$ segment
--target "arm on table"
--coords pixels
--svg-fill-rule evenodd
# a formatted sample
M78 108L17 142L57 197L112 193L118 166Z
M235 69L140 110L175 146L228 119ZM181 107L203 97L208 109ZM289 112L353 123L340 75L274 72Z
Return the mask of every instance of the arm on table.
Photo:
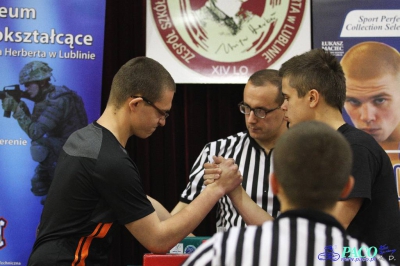
M138 220L125 225L126 227L139 242L151 252L156 253L163 253L167 252L181 240L194 230L200 223L223 195L230 192L240 184L242 180L242 176L238 170L238 166L234 164L232 159L231 162L222 166L223 170L230 175L230 178L221 177L221 178L205 188L199 196L179 212L164 221L160 220L155 212Z
M171 212L171 215L174 215L183 209L190 204L185 203L180 201ZM194 237L195 235L191 233L187 236L190 237Z

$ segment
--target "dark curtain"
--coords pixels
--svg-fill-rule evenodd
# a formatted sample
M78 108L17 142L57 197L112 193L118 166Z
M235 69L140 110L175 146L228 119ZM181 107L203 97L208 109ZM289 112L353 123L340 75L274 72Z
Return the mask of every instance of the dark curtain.
M128 141L127 150L139 168L146 193L161 202L170 212L178 202L180 194L187 184L190 168L206 143L245 130L244 117L239 111L237 105L242 99L244 84L177 84L177 91L174 97L172 110L165 127L157 129L153 135L145 140L133 137ZM102 100L102 111L105 108L113 76L124 63L134 57L145 55L146 17L146 0L108 0L106 6L106 13ZM144 253L149 252L137 242L122 225L113 243L109 265L141 265ZM209 236L215 233L215 207L194 232L197 236Z

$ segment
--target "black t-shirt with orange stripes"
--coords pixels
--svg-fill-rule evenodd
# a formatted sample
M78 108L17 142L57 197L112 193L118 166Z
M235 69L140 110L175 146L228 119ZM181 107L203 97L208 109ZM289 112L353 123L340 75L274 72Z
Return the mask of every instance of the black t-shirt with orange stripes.
M125 150L111 132L94 122L86 127L73 133L65 144L58 160L55 175L47 197L41 218L38 235L28 265L106 265L108 261L107 257L113 229L117 223L126 224L142 218L155 211L148 200L142 186L138 169Z

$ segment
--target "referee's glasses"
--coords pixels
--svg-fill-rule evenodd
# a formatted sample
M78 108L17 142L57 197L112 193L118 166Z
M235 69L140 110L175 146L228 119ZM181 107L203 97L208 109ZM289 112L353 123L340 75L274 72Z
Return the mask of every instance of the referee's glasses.
M242 101L238 105L240 112L246 115L248 115L253 111L255 116L263 119L269 113L275 110L280 109L280 106L277 107L272 109L260 108L254 108L254 109L249 106Z

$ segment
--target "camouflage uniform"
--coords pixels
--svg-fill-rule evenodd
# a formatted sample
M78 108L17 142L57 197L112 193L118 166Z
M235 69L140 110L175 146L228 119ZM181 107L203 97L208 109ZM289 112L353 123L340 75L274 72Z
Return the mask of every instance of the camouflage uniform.
M58 156L63 145L71 133L87 125L88 121L82 98L73 91L64 86L56 86L48 83L48 86L40 89L39 96L32 99L35 102L32 114L22 100L19 104L20 108L13 115L13 116L32 141L30 151L33 160L39 163L35 170L35 174L31 180L33 194L37 196L44 196L41 203L43 204L53 177L56 163ZM20 84L42 80L50 78L52 69L45 63L37 61L26 64L21 71L19 80Z

